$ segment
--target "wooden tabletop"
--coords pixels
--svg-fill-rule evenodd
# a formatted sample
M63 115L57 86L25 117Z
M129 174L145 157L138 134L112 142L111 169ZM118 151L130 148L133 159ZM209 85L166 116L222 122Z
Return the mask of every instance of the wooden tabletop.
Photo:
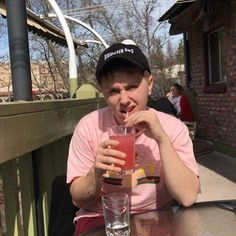
M217 203L217 205L213 204L196 204L195 206L188 208L184 208L176 206L168 209L152 211L132 216L130 225L131 227L131 236L165 236L169 235L178 236L195 236L210 235L219 236L224 235L231 236L235 236L236 228L236 219L235 212L228 210L224 210L229 205L224 205ZM92 230L82 235L91 236L104 236L106 235L104 226L99 228ZM234 203L236 207L236 200Z

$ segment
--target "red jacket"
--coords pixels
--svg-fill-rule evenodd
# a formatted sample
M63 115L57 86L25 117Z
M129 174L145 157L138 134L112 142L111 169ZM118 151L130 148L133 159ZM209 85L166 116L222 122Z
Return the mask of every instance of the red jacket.
M180 106L181 110L180 119L183 121L194 121L194 117L191 105L188 99L185 95L181 95L180 102Z

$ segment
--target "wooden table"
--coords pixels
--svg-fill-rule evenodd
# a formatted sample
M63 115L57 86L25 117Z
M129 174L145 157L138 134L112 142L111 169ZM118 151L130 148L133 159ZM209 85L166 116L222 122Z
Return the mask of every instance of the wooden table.
M198 236L209 235L220 236L224 235L231 236L236 236L236 217L235 212L228 210L223 209L230 205L200 204L196 204L192 207L188 208L184 208L176 206L165 210L160 210L152 211L141 214L136 215L131 217L131 236L171 236L169 235L178 236ZM106 236L104 226L93 230L82 235L91 236ZM234 201L235 206L236 208L236 201Z

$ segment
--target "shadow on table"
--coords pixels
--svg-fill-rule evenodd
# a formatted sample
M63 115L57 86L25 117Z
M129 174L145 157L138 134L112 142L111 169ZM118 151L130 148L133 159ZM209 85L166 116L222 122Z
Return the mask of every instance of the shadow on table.
M229 156L219 152L213 151L213 152L197 157L197 162L202 165L231 181L235 182L236 184L236 170L235 172L236 166L236 158Z

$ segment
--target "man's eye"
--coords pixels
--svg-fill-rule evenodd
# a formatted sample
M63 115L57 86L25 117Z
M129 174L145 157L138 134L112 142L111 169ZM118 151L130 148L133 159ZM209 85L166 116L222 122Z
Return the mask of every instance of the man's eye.
M131 85L126 89L130 90L134 90L139 86L135 85Z
M109 94L115 94L119 93L119 90L117 89L111 89L110 91L109 89Z

